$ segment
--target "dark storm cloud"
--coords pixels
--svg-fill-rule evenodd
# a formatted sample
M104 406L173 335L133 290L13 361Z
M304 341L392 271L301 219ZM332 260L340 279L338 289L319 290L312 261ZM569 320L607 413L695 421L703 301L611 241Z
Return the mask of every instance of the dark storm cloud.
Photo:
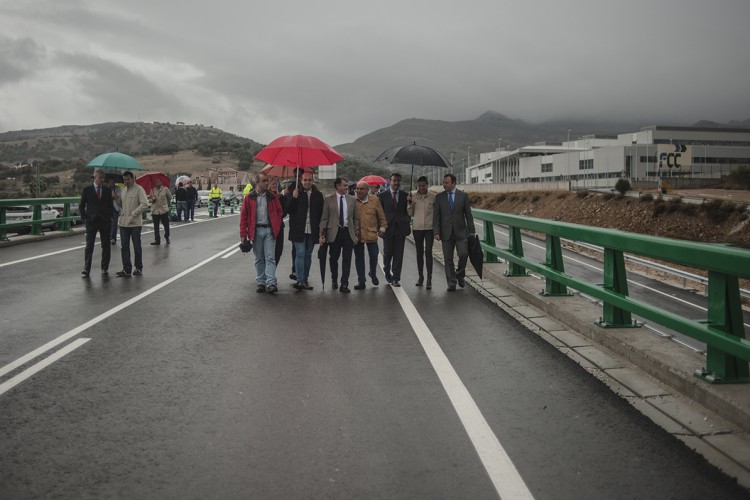
M750 79L750 34L745 25L750 15L750 3L745 0L674 0L616 3L585 0L562 2L548 0L526 3L497 0L433 1L421 0L367 3L333 0L254 3L132 0L128 2L30 0L0 6L0 31L10 37L15 58L3 58L4 78L22 79L50 61L66 79L48 90L35 86L34 92L54 95L63 89L76 99L97 104L82 108L75 121L85 123L101 117L91 109L104 110L115 119L133 120L134 108L153 110L150 120L204 122L265 142L282 133L321 133L331 142L345 142L408 117L450 120L472 119L489 109L529 121L575 118L690 123L702 119L725 121L750 118L750 96L745 87ZM11 105L10 116L22 126L48 126L71 120L48 106L31 113ZM29 103L31 90L18 86L6 101Z

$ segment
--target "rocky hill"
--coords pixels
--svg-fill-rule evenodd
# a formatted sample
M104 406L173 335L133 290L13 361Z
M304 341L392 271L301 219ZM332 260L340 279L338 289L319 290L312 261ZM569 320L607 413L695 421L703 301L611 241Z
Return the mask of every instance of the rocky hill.
M241 146L251 151L259 151L262 145L252 140L232 134L210 126L175 123L112 122L82 126L66 126L44 129L13 131L0 134L0 164L11 165L23 162L55 160L68 161L82 159L87 161L104 152L118 151L135 156L150 154L161 154L194 149L207 145Z

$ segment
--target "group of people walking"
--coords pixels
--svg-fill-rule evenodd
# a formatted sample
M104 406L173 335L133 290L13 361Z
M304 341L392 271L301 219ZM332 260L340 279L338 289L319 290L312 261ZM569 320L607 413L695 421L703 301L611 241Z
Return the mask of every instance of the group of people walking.
M133 173L128 171L122 174L124 188L119 188L113 175L105 182L105 174L101 169L94 172L93 183L83 189L79 206L81 217L86 227L86 243L84 258L83 278L88 278L91 272L93 252L97 235L100 237L102 250L101 263L101 273L107 276L111 257L110 244L115 246L119 229L121 245L122 270L115 273L119 277L128 277L142 274L143 270L141 235L143 221L142 215L150 206L155 239L150 245L161 245L161 233L160 226L164 226L164 237L166 244L170 245L170 212L169 205L172 199L172 192L156 177L153 187L147 195L144 189L136 183ZM194 206L197 199L197 190L191 186L185 187L180 182L175 193L180 221L184 213L184 221L194 220ZM133 259L131 259L131 243L133 250Z
M283 219L289 215L289 239L293 245L292 266L295 290L312 290L309 280L313 251L316 244L327 245L332 288L342 293L350 293L351 260L354 255L357 284L352 288L359 290L365 289L368 276L375 287L380 284L377 276L378 240L382 238L385 280L394 287L400 287L406 237L413 231L417 250L418 285L431 289L433 264L432 253L433 241L440 241L445 259L445 273L449 292L465 286L465 274L468 257L468 235L475 232L468 195L456 188L456 177L448 173L443 179L443 192L436 194L429 191L426 177L419 177L417 190L414 194L401 190L401 174L395 173L390 176L390 188L374 195L365 181L357 183L354 196L348 194L348 178L338 176L334 182L334 193L326 197L314 185L312 172L306 171L301 175L299 183L280 193L275 189L276 185L263 173L257 175L255 188L245 197L240 213L240 237L244 248L252 247L255 257L257 293L277 293L278 289L276 270L283 246ZM455 252L459 256L457 268L453 261Z
M313 251L316 245L327 245L332 288L350 294L351 261L354 256L356 275L355 291L365 289L368 278L375 287L379 285L377 266L379 250L378 241L383 239L384 279L394 287L400 287L406 237L413 231L417 252L418 285L432 289L433 260L432 255L433 241L440 241L445 259L445 273L449 292L465 286L465 273L468 256L468 235L475 232L468 195L456 188L456 177L449 173L442 178L444 191L438 194L429 191L426 177L419 177L416 191L411 193L401 190L401 174L393 173L390 177L390 187L375 195L365 181L357 183L354 196L348 194L348 179L340 175L334 182L335 193L325 197L314 184L312 171L301 174L299 185L295 183L283 192L278 192L278 184L262 173L257 175L255 186L244 199L240 212L240 239L254 251L257 292L278 293L276 269L283 250L285 216L289 216L288 238L292 244L292 276L296 290L312 290L309 280ZM114 246L118 227L121 241L122 270L116 273L119 278L143 273L141 237L143 214L150 206L154 228L154 245L161 245L160 225L164 227L164 241L170 245L169 208L173 193L158 180L148 194L136 183L131 172L123 173L124 188L120 189L112 180L106 186L104 172L96 170L92 183L83 189L79 209L86 226L86 241L83 277L89 278L96 236L100 235L102 250L101 273L107 275L111 256L110 243ZM178 184L176 195L181 216L185 212L185 221L194 220L185 200L188 189ZM459 256L457 268L453 260L455 252Z

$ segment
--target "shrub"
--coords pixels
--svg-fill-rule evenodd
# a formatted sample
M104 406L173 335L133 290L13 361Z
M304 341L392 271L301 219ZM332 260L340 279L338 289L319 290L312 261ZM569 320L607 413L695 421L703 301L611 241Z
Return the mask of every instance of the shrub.
M669 200L670 201L666 203L666 209L667 213L672 213L680 210L682 203L681 198L677 197L678 198L673 198Z
M724 202L720 200L713 200L703 204L702 208L707 218L713 223L718 224L724 221L736 208L734 204Z
M603 199L606 201L612 200L615 196L615 195L611 193L607 193L603 195Z
M654 198L654 196L650 193L645 193L640 196L639 201L644 202L648 202L653 200Z
M587 197L589 195L589 191L584 189L584 190L577 191L576 193L577 197L582 199Z
M750 189L750 166L742 166L737 169L731 172L728 177L731 181L745 188L746 189Z
M626 179L622 178L620 178L615 185L614 189L622 196L624 196L627 192L631 190L631 186L630 182Z

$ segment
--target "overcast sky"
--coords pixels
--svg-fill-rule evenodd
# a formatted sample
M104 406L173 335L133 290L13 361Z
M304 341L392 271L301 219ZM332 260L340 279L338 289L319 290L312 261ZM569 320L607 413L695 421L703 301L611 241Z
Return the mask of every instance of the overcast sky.
M411 117L452 121L473 119L488 109L531 122L564 118L635 120L644 124L691 123L701 119L722 121L750 119L750 0L537 0L528 2L496 0L315 0L257 1L221 0L0 0L0 131L117 121L178 122L207 124L265 143L282 134L315 135L332 145L353 141L362 135Z

